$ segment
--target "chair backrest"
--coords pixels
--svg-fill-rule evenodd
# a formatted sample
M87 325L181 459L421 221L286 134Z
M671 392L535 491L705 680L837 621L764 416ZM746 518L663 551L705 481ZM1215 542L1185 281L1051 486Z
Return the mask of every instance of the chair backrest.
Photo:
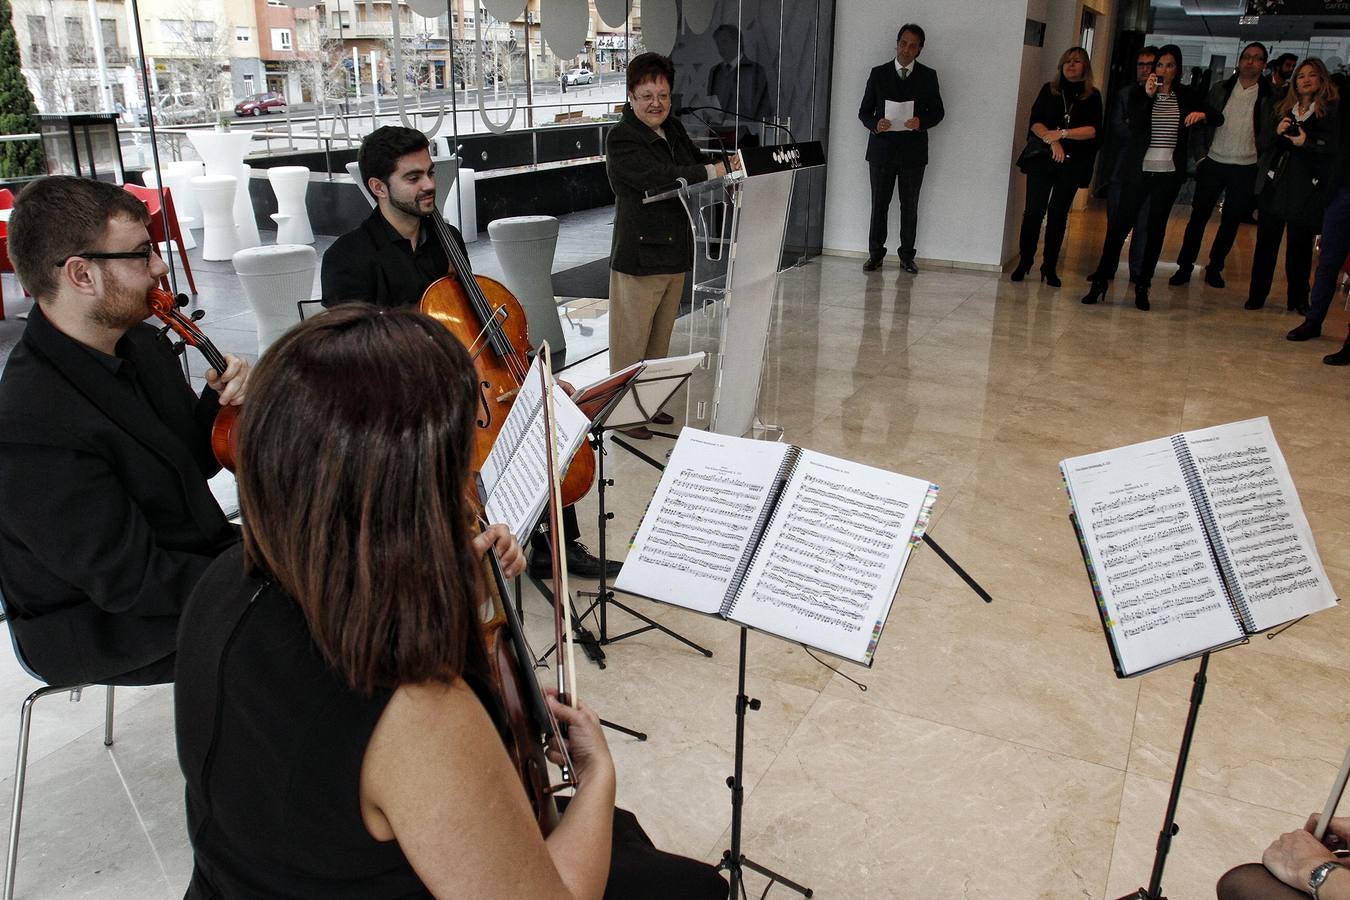
M161 212L159 188L151 188L127 183L122 185L123 189L139 199L146 205L151 217L157 216ZM163 188L167 196L168 189Z
M373 209L377 205L377 201L369 191L359 171L359 162L355 161L346 164L346 170L356 183L362 194Z
M11 209L14 205L15 198L12 191L4 188L0 188L0 209Z
M46 680L34 671L23 652L13 626L14 618L3 593L4 589L0 588L0 610L3 610L4 615L15 657L24 671L37 680L47 684Z

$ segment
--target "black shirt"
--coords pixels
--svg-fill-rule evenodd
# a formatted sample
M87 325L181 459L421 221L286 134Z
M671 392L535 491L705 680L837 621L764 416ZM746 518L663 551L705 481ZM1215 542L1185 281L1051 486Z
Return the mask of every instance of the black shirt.
M337 239L324 254L321 271L322 302L326 308L345 302L366 302L389 307L417 305L428 286L451 271L448 256L434 232L434 226L429 217L423 218L416 248L392 226L377 207L360 226ZM458 230L447 223L446 227L466 260L467 252Z

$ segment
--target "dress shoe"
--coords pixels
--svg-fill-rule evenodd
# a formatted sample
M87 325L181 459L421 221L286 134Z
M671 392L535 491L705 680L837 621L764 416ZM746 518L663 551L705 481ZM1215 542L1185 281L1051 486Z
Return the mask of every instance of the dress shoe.
M881 267L883 258L880 256L870 256L867 261L863 264L863 271L868 272L876 271Z
M1081 298L1081 303L1086 304L1096 304L1105 297L1106 289L1106 280L1098 277L1089 278L1089 282L1091 286L1088 294Z
M1249 310L1255 310L1263 308L1265 304L1265 299L1249 298L1244 304L1244 309Z
M650 440L653 436L653 432L643 425L630 428L617 429L619 433L633 440Z
M1148 285L1136 284L1135 293L1135 305L1138 310L1147 311L1151 308L1149 297L1150 289Z
M919 271L913 260L907 260L902 258L900 261L900 265L903 271L912 275L917 275Z
M1221 274L1218 270L1207 267L1204 279L1205 284L1216 289L1225 289L1226 283Z
M658 425L672 425L675 421L673 416L665 412L658 412L651 417L651 422Z
M1171 286L1181 286L1187 284L1191 279L1193 268L1192 266L1187 265L1185 266L1179 266L1177 271L1169 278L1168 283Z
M1316 338L1321 335L1321 323L1307 319L1287 333L1286 339L1290 341L1301 342Z
M1010 281L1015 282L1022 282L1030 269L1030 266L1023 267L1019 262L1018 268L1017 266L1010 275Z
M1335 353L1323 357L1323 362L1328 365L1339 366L1345 366L1350 365L1350 335L1348 335L1345 343L1341 349Z
M1062 282L1054 268L1047 268L1043 267L1040 271L1042 281L1051 287L1058 288L1062 286Z
M565 551L568 574L576 577L592 579L599 577L601 569L600 560L590 552L588 548L578 540L565 542ZM534 552L531 557L529 571L530 577L549 580L552 576L552 560L547 553ZM611 578L617 575L622 566L621 561L607 560L605 566L606 577Z
M1298 313L1306 316L1309 310L1307 301L1298 301L1290 299L1287 302L1287 310Z

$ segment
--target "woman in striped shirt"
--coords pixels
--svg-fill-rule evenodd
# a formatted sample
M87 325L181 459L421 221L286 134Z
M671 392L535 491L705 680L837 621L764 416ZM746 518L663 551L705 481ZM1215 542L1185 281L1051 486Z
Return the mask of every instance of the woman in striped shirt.
M1207 120L1216 127L1222 124L1222 114L1208 107L1202 92L1191 91L1176 81L1182 69L1182 53L1174 44L1160 48L1153 72L1143 84L1131 88L1126 105L1131 138L1120 170L1125 181L1119 217L1108 228L1098 265L1089 279L1091 289L1081 302L1092 305L1104 298L1107 282L1113 277L1125 239L1144 201L1149 203L1147 233L1133 238L1145 241L1145 250L1135 288L1135 306L1148 311L1150 282L1160 254L1170 212L1185 177L1189 133L1192 127Z

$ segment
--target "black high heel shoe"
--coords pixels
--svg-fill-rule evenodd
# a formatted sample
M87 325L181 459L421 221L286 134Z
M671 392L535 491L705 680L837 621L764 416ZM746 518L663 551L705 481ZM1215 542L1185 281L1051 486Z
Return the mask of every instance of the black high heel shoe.
M1088 294L1081 298L1081 303L1086 304L1095 304L1104 299L1107 287L1107 283L1105 279L1094 277L1088 279L1091 286Z
M1147 311L1151 309L1149 298L1150 286L1136 284L1135 291L1135 304L1136 308L1142 311Z
M1010 275L1010 281L1015 282L1022 282L1030 269L1030 264L1024 267L1020 262L1019 265L1014 269Z
M1054 288L1058 288L1062 286L1062 282L1053 268L1048 269L1043 266L1040 271L1042 281Z

